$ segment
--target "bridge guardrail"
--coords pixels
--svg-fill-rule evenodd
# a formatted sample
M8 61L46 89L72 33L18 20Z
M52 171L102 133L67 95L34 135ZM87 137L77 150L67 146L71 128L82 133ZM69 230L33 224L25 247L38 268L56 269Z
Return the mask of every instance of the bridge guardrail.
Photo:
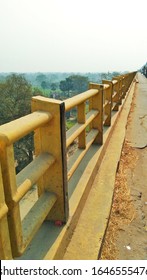
M122 102L136 73L137 72L132 73L123 75L122 76L114 77L112 81L103 80L102 83L104 84L89 83L89 90L85 92L71 98L65 100L65 111L71 110L72 108L77 107L77 123L71 128L67 132L66 147L72 144L75 139L78 138L78 150L73 157L75 159L70 158L68 164L68 180L70 179L80 163L82 159L90 147L93 143L98 144L103 144L103 126L111 126L111 119L112 111L118 111L120 106ZM89 109L87 115L85 107L88 100L89 100ZM86 133L86 129L89 125L89 132Z
M13 258L22 254L45 219L66 222L69 214L68 203L68 181L72 176L86 153L92 144L103 145L103 126L111 126L111 119L112 111L117 111L125 96L134 77L136 72L132 73L123 75L118 77L114 77L112 81L103 80L102 84L90 83L89 90L71 98L61 101L38 96L32 98L32 113L19 119L3 125L0 128L0 159L2 167L2 173L5 197L6 204L9 210L8 220L9 230ZM17 175L15 173L15 163L13 147L13 143L31 132L34 131L35 159ZM31 189L34 184L37 184L38 194L38 199L35 204L21 222L20 207L19 203L26 193ZM77 107L77 122L71 129L66 132L65 113L75 107ZM66 150L73 142L78 137L78 149L71 158L67 161L67 155ZM88 112L86 112L86 104L88 107Z
M68 203L66 190L63 190L63 184L65 188L63 180L63 174L64 172L63 167L62 148L61 144L63 140L63 132L61 135L61 120L60 120L62 113L60 109L61 105L59 101L54 106L54 117L51 109L49 113L50 103L46 102L44 107L44 100L39 100L39 108L29 115L23 117L1 126L0 129L0 142L2 173L6 203L9 210L8 220L10 237L13 257L16 257L22 254L45 219L49 214L51 219L66 222L68 214L68 208L64 205ZM36 155L35 159L18 174L15 174L15 164L13 143L32 131L35 131L36 137L35 136ZM38 186L38 199L34 205L21 222L19 202L36 182ZM54 122L56 118L59 123L57 131ZM52 149L49 144L49 139L52 140ZM35 103L34 107L38 107L38 103L35 99ZM54 133L54 140L51 138ZM52 130L52 135L50 134Z
M0 167L0 260L6 259L7 260L12 259L12 254L11 250L10 239L8 227L7 215L8 213L8 208L5 202L4 191L2 179L1 165Z

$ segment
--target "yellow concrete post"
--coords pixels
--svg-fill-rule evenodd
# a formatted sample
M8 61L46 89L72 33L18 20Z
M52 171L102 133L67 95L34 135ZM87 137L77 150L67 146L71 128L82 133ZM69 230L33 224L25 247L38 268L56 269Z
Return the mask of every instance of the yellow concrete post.
M129 73L128 76L128 86L127 90L128 90L136 74L136 72L131 72L133 73Z
M112 82L115 81L115 83L113 85L113 91L112 98L113 104L116 104L114 105L113 105L113 109L111 110L116 111L120 110L119 109L119 80L114 78L113 77Z
M125 87L125 76L123 74L122 79L122 99L124 99L126 94Z
M86 120L85 109L85 102L77 106L77 119L78 123L83 124L84 124ZM86 129L84 129L82 133L79 135L78 140L78 147L81 148L85 148L86 146Z
M5 203L4 192L2 179L1 166L0 167L0 260L8 260L12 259L12 254L10 240L8 225L7 218L8 208Z
M124 83L124 75L122 75L121 78L121 103L125 96L124 93L124 86L125 88Z
M52 116L50 123L40 128L36 129L34 138L35 144L35 155L37 156L42 153L47 152L52 155L55 159L55 163L50 167L49 171L45 173L37 183L39 196L45 191L52 192L57 195L57 201L47 217L47 219L56 221L57 220L61 220L62 222L66 222L68 218L68 201L67 178L67 171L66 148L66 140L65 117L65 111L64 102L60 101L38 96L32 98L32 112L39 110L49 112Z
M113 94L115 94L114 99L113 97L113 101L115 104L114 108L113 106L113 111L118 111L119 109L119 94L120 86L120 82L118 77L113 77L112 81L115 81L113 80L117 81L117 83L113 85Z
M107 117L105 121L105 126L110 126L111 124L111 118L112 102L112 94L113 86L112 81L104 80L102 80L102 82L105 86L105 84L110 86L106 89L106 99L108 102L108 103L105 109L105 114L106 112Z
M127 92L132 81L132 79L131 74L126 74L124 78L125 82L124 80L125 86L125 96Z
M12 255L14 256L19 255L19 249L22 245L22 235L21 222L19 205L18 203L14 204L13 201L13 196L16 194L17 190L16 178L15 169L15 163L14 156L13 145L7 146L4 145L6 144L0 141L0 157L2 169L2 174L4 186L5 197L6 203L9 209L8 220L9 230L10 234L10 238L12 250Z
M98 90L98 94L97 94L91 98L90 97L89 105L90 109L98 110L99 112L98 116L92 121L92 128L97 129L98 129L99 132L98 135L95 140L94 143L99 144L103 144L103 85L96 84L92 83L89 84L89 89L96 89Z
M125 78L126 75L123 76L122 89L123 87L122 92L122 98L124 99L126 95L126 76Z
M42 172L45 172L54 161L54 159L51 155L47 154L43 154L32 162L28 167L24 168L16 177L15 170L15 164L13 144L15 142L32 131L43 125L47 124L51 118L51 114L47 112L40 111L26 116L3 125L0 128L0 158L2 169L3 184L4 186L5 200L9 210L8 215L8 222L12 252L12 256L15 257L20 256L24 251L27 246L38 228L46 217L50 210L49 206L45 204L45 211L47 211L45 217L43 216L42 212L38 213L37 219L33 219L35 215L34 208L37 213L36 209L41 202L43 203L50 200L50 197L48 196L44 198L44 195L41 199L33 209L33 213L32 217L27 215L28 218L21 221L19 202L27 192L33 185L37 180ZM41 165L38 174L34 171L34 164L37 165L35 168L36 170L38 168L37 162L39 164L44 158L43 169ZM30 220L30 224L33 225L30 232L28 225L27 220ZM54 198L51 197L51 207L56 198L54 193ZM28 174L27 169L32 173ZM44 209L42 204L41 209ZM17 180L19 176L20 180ZM39 214L42 215L40 218ZM24 220L26 221L24 224Z
M122 98L123 92L123 86L122 88L123 82L123 78L124 77L120 76L120 81L119 79L120 83L119 94L119 103L121 106L122 102L123 96Z
M117 82L118 82L116 86L117 94L117 100L116 103L117 101L116 112L119 108L119 105L123 104L122 103L122 77L120 76L112 78L115 80L117 80Z

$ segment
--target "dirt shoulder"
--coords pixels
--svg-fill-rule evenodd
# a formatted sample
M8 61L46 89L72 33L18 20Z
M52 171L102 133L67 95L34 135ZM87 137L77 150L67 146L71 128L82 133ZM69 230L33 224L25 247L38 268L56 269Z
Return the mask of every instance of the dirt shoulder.
M111 214L102 250L101 259L127 259L125 260L134 259L143 260L147 259L147 116L145 113L145 106L147 109L147 97L146 100L146 105L143 101L147 95L147 81L139 75L139 85L137 85L128 120L126 132L126 136L117 172L116 176L114 196ZM141 98L140 92L143 93ZM137 105L141 103L141 106Z
M123 149L115 184L115 189L112 209L111 216L108 227L102 251L101 259L147 259L147 189L146 185L147 179L147 175L144 174L142 166L147 162L147 148L144 150L138 150L130 146L129 143L125 142Z

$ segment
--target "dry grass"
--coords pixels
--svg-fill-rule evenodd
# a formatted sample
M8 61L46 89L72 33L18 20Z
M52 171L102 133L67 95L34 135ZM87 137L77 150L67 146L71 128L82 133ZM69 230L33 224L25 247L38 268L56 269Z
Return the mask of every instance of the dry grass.
M130 190L127 181L127 173L128 169L133 169L134 166L137 160L137 158L136 151L130 146L128 142L125 142L123 148L119 166L116 176L113 203L109 222L102 250L101 259L106 259L108 260L117 259L117 249L115 245L115 241L120 230L123 230L124 225L131 223L131 222L135 217L135 209L131 200L130 194Z

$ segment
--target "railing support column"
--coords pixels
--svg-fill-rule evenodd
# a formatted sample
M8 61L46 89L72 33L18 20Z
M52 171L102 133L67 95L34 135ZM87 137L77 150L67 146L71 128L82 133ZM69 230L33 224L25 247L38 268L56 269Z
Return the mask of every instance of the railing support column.
M54 156L55 162L45 174L41 178L37 183L39 196L45 191L54 192L57 196L57 201L47 217L47 219L52 220L61 220L62 222L66 222L68 218L68 202L67 179L67 172L66 151L66 147L65 114L64 102L38 96L40 97L32 97L32 111L42 110L48 112L53 116L50 122L44 126L37 129L35 132L34 141L35 139L35 154L36 156L43 152L47 152Z
M85 102L79 105L78 106L77 117L78 123L83 124L84 124L86 120L85 111ZM78 147L81 148L85 149L86 145L86 131L84 128L84 131L79 135L78 140Z
M110 126L111 124L111 118L112 102L112 94L113 86L112 81L107 80L103 80L102 83L105 84L109 85L109 88L106 89L106 99L108 102L108 104L105 109L105 112L107 116L107 118L105 122L105 126Z
M124 92L125 90L124 97L125 97L130 85L132 81L132 77L130 77L131 73L130 75L128 74L127 74L124 79L124 86L125 84L124 89L125 89Z
M95 83L90 83L89 85L89 89L96 89L98 90L98 94L97 94L90 99L89 104L90 109L98 110L99 112L98 116L92 121L92 128L94 129L98 129L99 132L98 135L95 140L94 143L99 144L103 144L103 85L93 84Z
M117 104L118 106L116 106L117 110L119 109L119 104L120 106L122 103L122 97L123 85L123 81L121 76L119 77L115 77L112 79L117 80L116 91L117 89Z
M113 111L118 111L119 109L119 97L120 83L118 78L116 77L115 79L115 77L111 80L114 81L112 80L117 80L117 82L114 86L113 84L113 93L115 93L115 99L114 97L113 102L115 102L115 106L113 107Z
M8 209L5 203L4 192L2 178L1 169L1 165L0 168L0 260L8 260L12 259L12 255L11 248L10 240L8 226L7 217Z
M19 247L21 247L23 242L22 237L21 221L20 214L19 204L17 203L18 204L13 203L13 196L16 194L17 190L16 178L15 169L15 163L13 145L7 146L5 144L2 140L0 143L0 155L2 170L2 175L3 179L4 189L6 204L7 205L9 209L8 216L8 223L10 235L10 239L12 251L12 255L15 256L19 255Z

